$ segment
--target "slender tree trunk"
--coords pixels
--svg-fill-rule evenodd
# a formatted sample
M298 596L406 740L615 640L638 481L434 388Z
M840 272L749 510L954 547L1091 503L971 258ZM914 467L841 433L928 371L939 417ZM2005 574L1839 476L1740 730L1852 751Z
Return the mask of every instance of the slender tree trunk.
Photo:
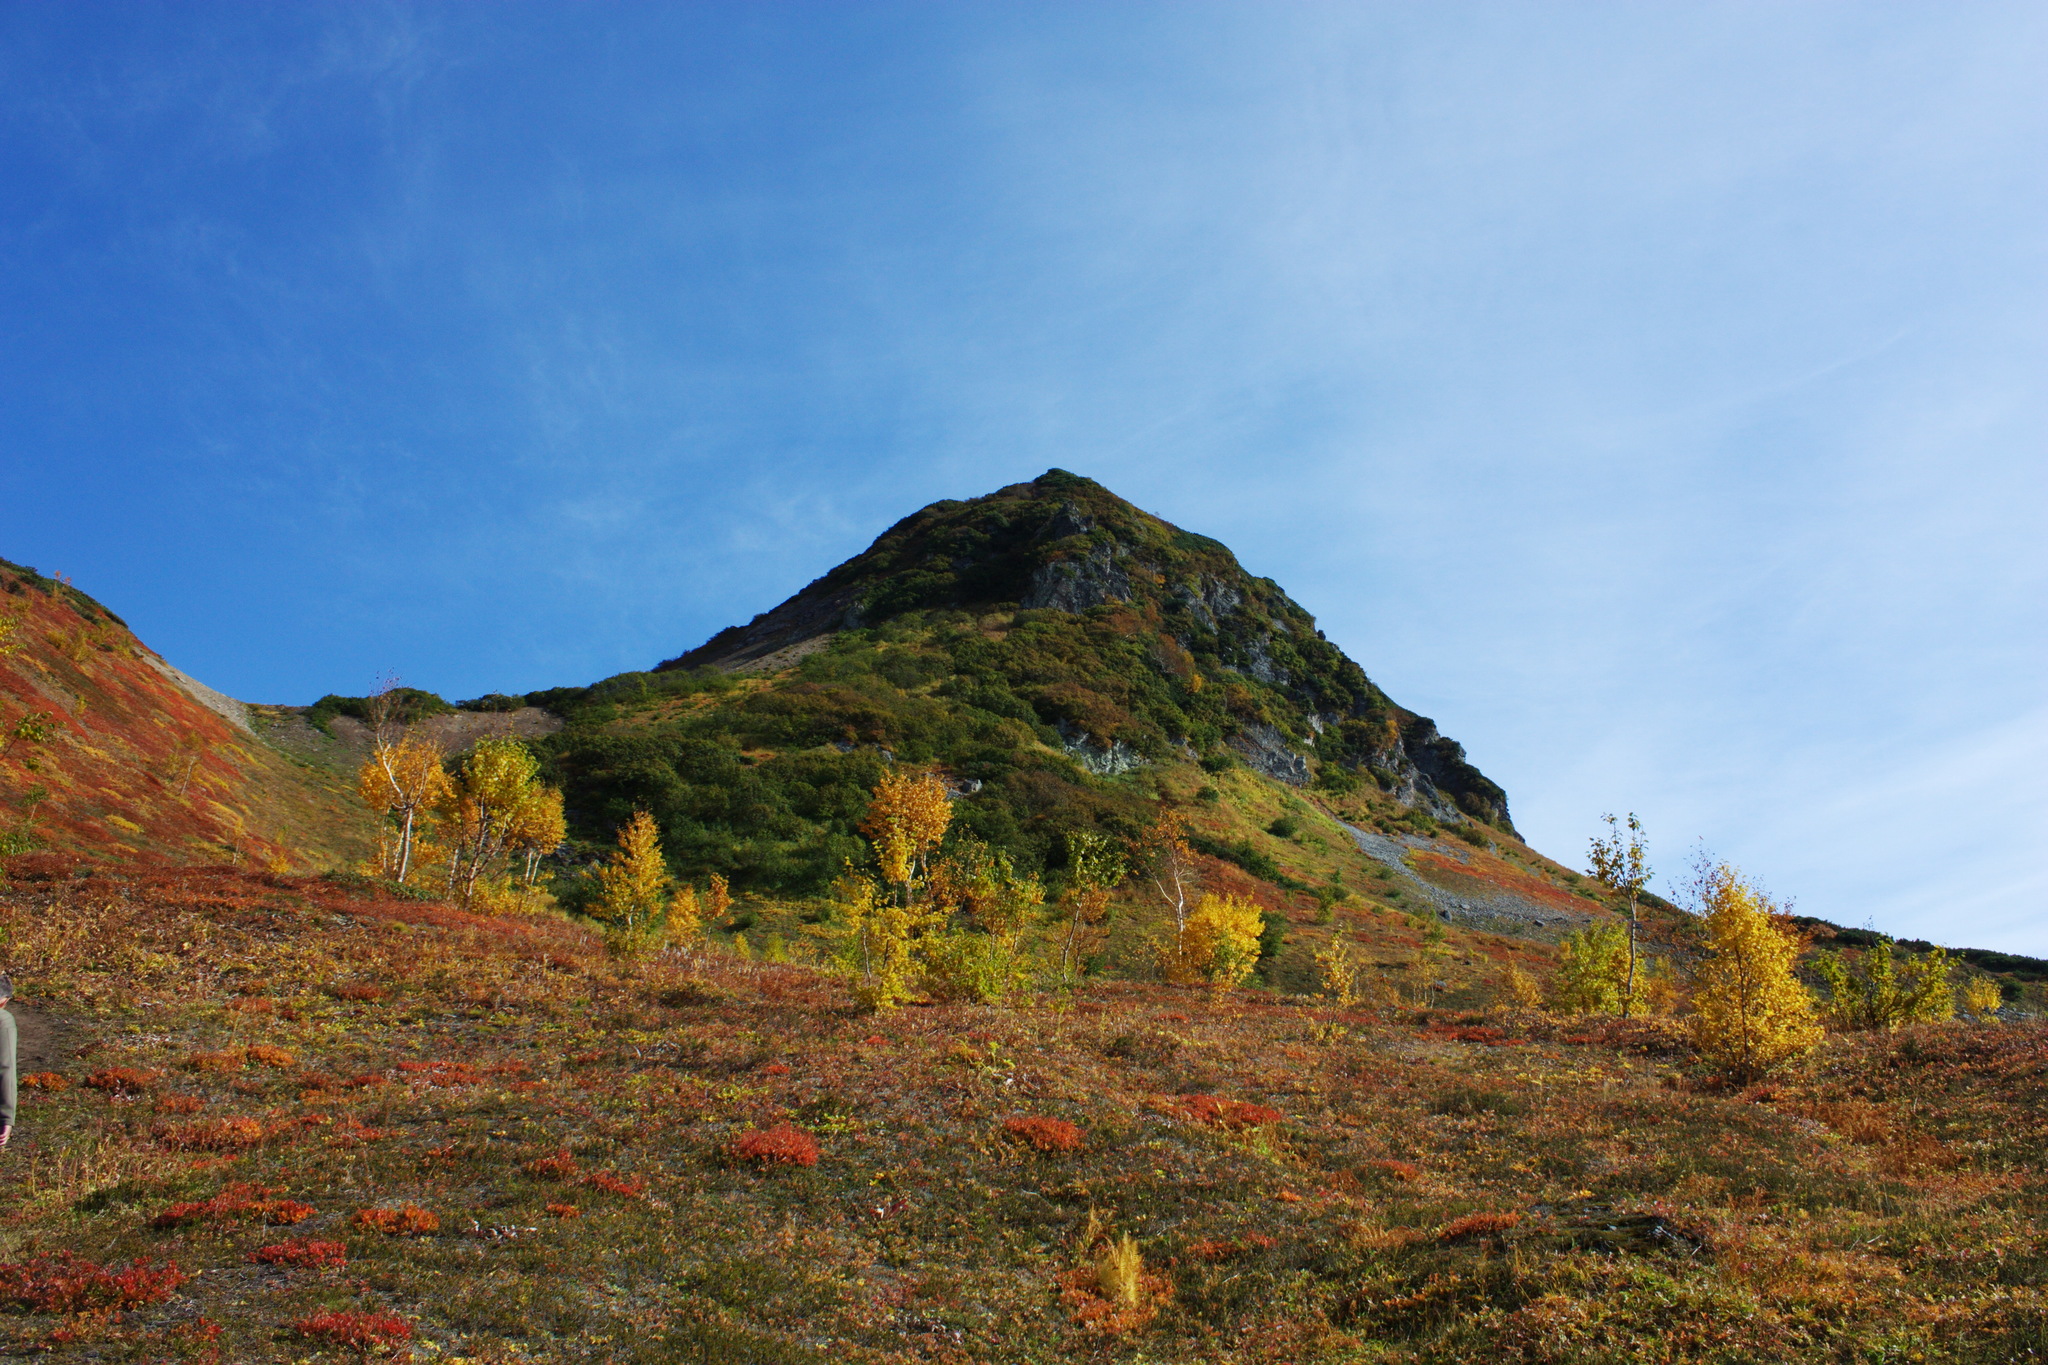
M400 857L397 880L402 886L406 882L409 872L413 841L414 810L408 806L405 811L404 821L400 845Z
M1623 1018L1630 1018L1635 1000L1638 963L1638 913L1636 897L1632 894L1629 901L1628 954L1627 978L1622 1013Z

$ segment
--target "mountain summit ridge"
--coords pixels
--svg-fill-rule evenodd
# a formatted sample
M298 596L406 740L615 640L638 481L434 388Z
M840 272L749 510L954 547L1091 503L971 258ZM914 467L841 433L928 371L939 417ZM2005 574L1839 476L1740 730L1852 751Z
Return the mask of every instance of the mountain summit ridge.
M843 631L876 628L913 612L1134 610L1162 638L1155 664L1199 689L1211 681L1258 685L1251 693L1232 693L1217 736L1253 768L1293 786L1368 778L1402 802L1447 823L1473 819L1513 832L1506 797L1429 718L1399 706L1315 626L1315 619L1272 580L1251 575L1222 542L1174 526L1085 477L1057 469L975 499L938 501L894 523L870 545L777 606L658 666L657 672L710 667L729 672L770 672L795 664ZM1124 735L1087 732L1081 716L1046 716L1067 737L1069 748L1093 770L1115 766ZM1199 736L1184 732L1163 736L1185 748Z

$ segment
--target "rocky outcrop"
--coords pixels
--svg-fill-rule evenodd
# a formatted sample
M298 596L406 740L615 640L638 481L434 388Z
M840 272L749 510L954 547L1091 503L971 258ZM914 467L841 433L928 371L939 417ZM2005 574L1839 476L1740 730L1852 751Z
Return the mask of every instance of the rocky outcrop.
M1028 609L1055 609L1078 613L1112 602L1129 602L1132 598L1132 581L1118 562L1117 546L1099 543L1084 556L1053 561L1040 567L1032 576L1030 586L1021 605Z
M1267 723L1260 722L1246 726L1228 742L1248 766L1273 779L1295 786L1304 786L1311 780L1312 772L1307 758L1288 747L1285 737L1277 728Z
M1148 762L1138 750L1121 740L1112 739L1105 744L1096 740L1072 722L1063 721L1054 726L1061 738L1063 750L1086 770L1097 776L1117 776L1148 766Z

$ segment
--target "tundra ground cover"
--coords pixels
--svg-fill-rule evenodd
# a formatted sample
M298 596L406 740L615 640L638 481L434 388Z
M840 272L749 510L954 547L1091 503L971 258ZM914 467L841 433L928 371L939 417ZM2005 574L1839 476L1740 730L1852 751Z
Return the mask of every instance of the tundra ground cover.
M2038 1025L1936 1026L1840 1037L1766 1086L1716 1089L1663 1021L1563 1023L1532 1013L1341 1009L1300 997L1105 983L1019 1009L914 1005L882 1019L855 1009L842 980L810 967L670 952L633 964L561 918L490 919L341 882L232 872L103 871L22 865L0 905L25 995L74 1029L63 1080L30 1092L0 1198L0 1355L46 1351L107 1360L461 1359L475 1361L2009 1361L2048 1358L2048 1230L2040 1165L2048 1115L2048 1037ZM744 1155L816 1150L815 1164ZM203 1121L233 1141L191 1141Z

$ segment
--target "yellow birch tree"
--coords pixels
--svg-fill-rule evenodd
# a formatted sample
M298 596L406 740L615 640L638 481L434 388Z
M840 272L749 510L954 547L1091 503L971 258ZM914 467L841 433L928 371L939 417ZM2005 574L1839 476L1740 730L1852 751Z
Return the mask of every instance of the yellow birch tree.
M1738 1080L1752 1080L1816 1046L1823 1037L1812 996L1792 972L1801 946L1795 931L1773 919L1773 904L1728 863L1704 868L1698 889L1707 957L1696 972L1692 1032L1701 1054Z
M670 876L660 848L657 826L650 813L637 810L617 834L617 846L606 864L598 870L598 916L607 923L615 946L631 951L647 942L656 929L669 899Z
M357 790L368 809L393 822L399 829L394 871L396 880L403 884L409 879L416 839L418 817L444 799L451 787L440 750L426 739L413 735L404 735L391 742L378 742L357 772Z

